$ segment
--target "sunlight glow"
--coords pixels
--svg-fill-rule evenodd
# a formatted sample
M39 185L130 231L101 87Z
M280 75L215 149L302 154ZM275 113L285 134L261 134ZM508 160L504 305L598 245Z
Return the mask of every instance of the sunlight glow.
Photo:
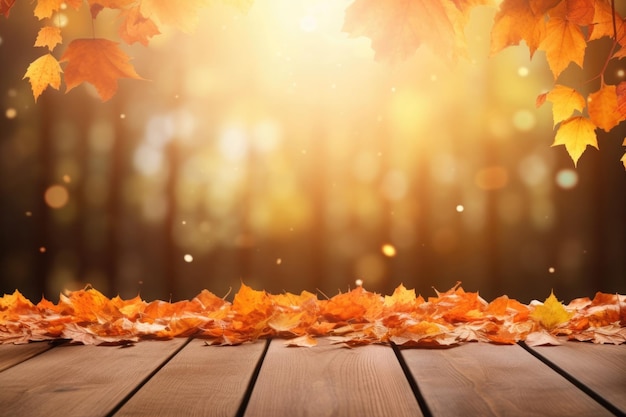
M315 17L311 15L306 15L300 19L300 28L305 32L314 32L317 28L317 21Z

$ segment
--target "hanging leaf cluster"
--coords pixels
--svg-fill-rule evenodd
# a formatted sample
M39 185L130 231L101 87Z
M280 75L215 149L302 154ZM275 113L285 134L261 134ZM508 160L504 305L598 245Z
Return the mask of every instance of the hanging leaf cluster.
M56 46L64 43L61 29L54 16L64 8L70 7L77 10L88 6L92 19L97 19L103 9L111 9L119 12L116 18L119 39L129 45L136 43L148 46L151 38L159 34L161 26L172 26L184 32L191 32L196 27L200 8L207 4L208 0L186 0L182 2L174 2L166 0L37 0L33 10L34 15L43 23L33 46L49 49L46 53L30 64L23 78L29 78L35 102L47 87L59 89L63 75L67 92L85 82L92 84L103 101L107 101L114 96L118 89L117 82L121 78L141 79L130 62L130 58L120 47L119 42L94 36L90 38L71 40L58 61L53 54ZM0 0L0 12L7 17L15 2L14 0ZM223 0L243 10L248 8L251 2L247 0ZM65 62L65 68L60 67Z
M508 47L525 42L532 58L538 50L543 51L555 81L554 88L536 99L538 107L547 100L552 103L555 134L553 146L564 145L575 165L588 146L598 148L597 131L610 132L626 119L626 80L616 84L607 84L606 72L610 62L626 57L626 22L616 11L612 0L503 0L498 4L491 32L491 53L495 54ZM24 77L30 80L35 101L48 86L58 90L64 76L67 92L83 82L93 83L102 100L108 100L116 93L118 78L141 79L116 41L96 37L71 40L58 61L53 54L57 45L66 43L52 16L64 7L79 9L88 7L94 20L104 8L117 10L118 38L126 44L138 43L147 46L151 38L159 34L161 26L171 26L186 32L192 31L197 23L199 10L212 0L188 0L176 2L166 0L34 0L33 14L44 23L35 42L36 47L48 48L48 52L30 64ZM363 36L370 38L377 60L397 63L412 54L424 44L445 60L454 61L467 55L464 31L471 12L477 6L494 6L492 0L354 0L346 10L343 30L354 37ZM605 37L613 42L600 72L595 78L599 80L597 91L586 92L590 80L585 80L576 85L567 85L559 79L569 66L583 67L586 55ZM253 0L221 0L245 12L252 4ZM16 0L0 0L0 13L7 17ZM621 159L626 168L626 153Z
M455 287L425 299L400 284L389 297L370 292L361 287L321 300L314 294L304 291L299 294L286 293L274 295L242 285L231 303L205 290L192 299L173 303L158 300L147 303L138 296L127 300L116 297L110 299L93 288L61 294L57 305L45 299L35 305L17 291L0 299L0 344L62 339L85 344L120 344L137 342L145 338L203 337L209 345L235 345L263 338L282 338L290 346L315 346L317 337L328 337L335 343L354 346L376 343L393 343L400 346L436 347L457 345L468 342L487 342L499 344L513 344L521 340L531 345L561 343L557 335L573 340L600 343L621 344L626 342L626 295L597 293L594 298L578 298L564 306L552 293L543 303L535 301L527 305L503 295L488 303L475 292L465 292L458 282Z

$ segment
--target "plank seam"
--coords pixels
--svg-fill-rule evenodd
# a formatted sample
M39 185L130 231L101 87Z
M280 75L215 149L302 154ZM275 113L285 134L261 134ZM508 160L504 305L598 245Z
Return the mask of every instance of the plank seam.
M30 356L29 356L18 362L13 363L9 366L3 369L0 369L0 372L3 372L29 360L30 360L44 353L49 351L58 346L68 343L68 340L52 340L47 342L48 344L48 348L37 352ZM33 342L36 343L44 343L43 341L41 342Z
M421 411L424 417L433 417L433 415L413 375L411 372L409 367L402 355L401 350L395 343L391 342L391 346L401 367L402 370L417 401Z
M117 413L144 385L151 379L169 362L186 346L187 346L193 338L190 337L176 349L166 358L154 369L136 386L108 413L107 412L106 417L111 417Z
M245 391L239 407L234 417L243 417L246 411L248 404L250 400L259 375L266 355L268 351L271 339L266 339L264 348L256 364L247 387Z
M521 340L518 344L519 345L532 355L568 381L589 396L616 416L621 417L626 417L626 413L625 413L592 389L574 377L566 371L537 351L533 349Z

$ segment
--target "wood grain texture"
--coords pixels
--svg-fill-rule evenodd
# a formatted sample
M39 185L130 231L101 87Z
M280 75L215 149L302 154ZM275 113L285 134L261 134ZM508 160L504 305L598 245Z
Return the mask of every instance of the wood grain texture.
M45 342L33 342L35 343L21 344L20 345L6 344L0 345L0 372L26 360L52 347L51 343Z
M429 408L434 416L542 416L578 416L583 417L613 415L604 408L573 385L518 345L504 346L482 343L472 343L449 349L424 349L402 350L402 355L405 359Z
M145 341L129 347L106 347L75 345L60 345L0 373L0 416L11 417L56 416L71 417L106 416L126 396L158 367L184 343L187 339L176 339L169 341Z
M193 340L164 367L114 415L119 416L144 416L148 417L167 416L234 416L242 400L256 365L265 347L265 341L237 346L206 346L202 340Z
M546 358L626 414L626 345L596 345L591 343L575 342L566 342L561 346L542 346L530 348Z
M286 347L281 339L272 341L262 366L245 414L246 417L265 416L277 417L310 416L418 416L422 415L416 400L393 351L389 346L373 345L350 349L336 345L331 345L326 339L320 339L318 346L312 348Z

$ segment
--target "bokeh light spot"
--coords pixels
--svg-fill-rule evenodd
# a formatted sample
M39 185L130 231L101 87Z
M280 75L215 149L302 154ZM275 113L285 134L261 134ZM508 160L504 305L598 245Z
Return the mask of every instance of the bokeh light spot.
M64 207L67 203L69 199L69 195L68 191L64 186L58 185L55 185L48 187L44 194L44 199L46 203L49 207L57 209Z
M571 189L575 187L578 183L578 176L577 172L571 169L564 169L557 172L556 177L556 182L558 186L564 189Z
M381 250L384 255L388 257L393 257L397 254L397 250L396 249L393 245L389 244L384 244L383 246L382 244Z

